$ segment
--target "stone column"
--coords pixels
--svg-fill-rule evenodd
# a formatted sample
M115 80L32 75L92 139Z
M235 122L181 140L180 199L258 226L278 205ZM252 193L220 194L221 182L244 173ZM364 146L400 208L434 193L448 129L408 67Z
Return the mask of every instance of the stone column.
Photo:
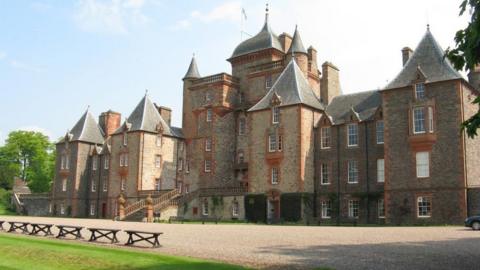
M119 210L118 217L119 215L119 220L123 220L125 217L125 205L126 201L123 196L123 194L120 194L118 200Z
M153 222L154 218L153 209L153 198L152 200L150 193L146 199L146 206L147 218L147 222Z

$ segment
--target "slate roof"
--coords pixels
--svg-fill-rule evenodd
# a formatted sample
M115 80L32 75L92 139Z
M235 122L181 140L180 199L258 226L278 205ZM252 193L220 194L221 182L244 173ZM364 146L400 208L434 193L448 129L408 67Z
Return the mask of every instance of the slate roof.
M183 79L198 78L200 78L201 77L199 72L198 69L196 61L195 56L193 56L190 63L188 70Z
M307 54L307 52L304 47L303 44L300 34L297 28L296 26L292 41L291 45L288 51L289 54L293 52L294 53L298 53L298 52Z
M275 82L269 91L258 103L247 111L254 111L266 109L271 107L271 101L275 94L281 99L280 107L295 104L304 104L317 109L323 110L324 108L323 104L318 100L308 82L305 78L302 72L294 60L292 59Z
M69 133L70 141L81 141L91 143L99 144L103 144L104 140L104 134L102 130L89 110L87 110L82 116L79 120L74 126Z
M345 123L348 119L350 115L355 114L357 118L361 121L369 120L374 115L377 110L382 104L381 93L377 90L372 91L368 91L345 95L342 95L334 97L327 107L326 112L333 124L340 124Z
M427 31L412 55L406 63L401 71L384 89L401 88L410 85L416 78L418 67L422 71L426 78L426 82L432 82L448 80L462 78L462 76L457 72L446 58L444 60L444 52L433 36L428 28Z
M280 41L278 37L271 29L268 20L268 14L266 14L265 22L263 27L259 33L252 37L240 43L235 49L231 57L229 58L233 58L250 53L266 49L273 48L283 52L283 48Z
M175 129L169 126L165 120L161 116L155 106L147 95L145 95L127 119L126 122L129 123L130 127L128 131L138 131L157 132L157 126L160 124L163 130L163 134L173 136L179 137L178 135L182 133L178 131L178 128ZM114 134L123 133L124 124L118 129L116 130Z

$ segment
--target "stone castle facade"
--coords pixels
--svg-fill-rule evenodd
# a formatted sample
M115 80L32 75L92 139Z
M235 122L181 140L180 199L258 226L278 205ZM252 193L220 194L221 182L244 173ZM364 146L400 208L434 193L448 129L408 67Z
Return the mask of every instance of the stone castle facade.
M233 72L201 77L194 57L184 78L182 128L171 126L171 110L153 103L147 94L123 123L120 114L112 111L103 112L97 120L88 110L56 146L57 158L50 210L52 215L77 217L139 219L149 215L148 206L163 220L175 215L189 219L215 218L274 222L280 220L293 221L383 223L461 223L466 216L480 212L480 139L469 139L459 128L461 122L469 118L478 108L470 103L478 94L480 70L472 72L467 82L443 57L443 51L428 29L415 51L407 48L402 49L403 69L384 89L343 95L340 88L339 69L331 63L317 64L317 51L312 47L305 49L297 28L292 36L284 33L277 37L270 27L267 13L264 26L258 34L240 43L228 60Z

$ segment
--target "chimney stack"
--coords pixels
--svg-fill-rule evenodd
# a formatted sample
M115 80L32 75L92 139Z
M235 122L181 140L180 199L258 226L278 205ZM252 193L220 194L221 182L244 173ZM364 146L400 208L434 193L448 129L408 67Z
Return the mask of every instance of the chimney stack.
M159 106L155 104L155 107L156 105L158 111L162 118L166 121L169 126L171 126L171 109L167 107L161 106Z
M99 124L102 129L104 133L106 138L108 137L116 131L120 126L121 119L121 115L120 113L109 110L109 111L101 113L99 117Z
M404 47L402 50L402 56L403 66L405 66L405 65L411 56L413 52L411 48L407 47Z
M279 37L281 43L285 53L287 53L291 45L292 41L292 37L288 34L284 32Z
M321 100L324 104L328 105L334 97L341 95L341 91L339 77L339 70L336 66L329 62L325 62L322 66L322 74L320 86L320 94Z

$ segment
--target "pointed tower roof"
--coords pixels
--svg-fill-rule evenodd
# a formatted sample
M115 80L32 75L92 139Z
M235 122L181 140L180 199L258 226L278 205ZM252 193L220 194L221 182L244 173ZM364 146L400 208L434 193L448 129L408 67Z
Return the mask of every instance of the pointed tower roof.
M125 126L129 126L128 131L139 131L156 132L160 129L164 132L162 133L166 135L177 136L171 131L171 127L167 123L161 116L153 103L147 94L145 95L127 119L126 122L128 125L123 125L113 134L123 133Z
M405 64L401 71L384 89L402 88L409 85L416 79L417 71L420 69L424 74L426 82L432 82L463 78L453 67L448 59L444 58L444 51L436 41L429 28L427 28L427 31L418 45L413 54Z
M292 59L273 85L269 91L258 103L248 110L250 112L270 108L272 100L276 100L280 101L279 107L297 104L303 104L318 109L323 110L324 108L323 104L318 100L303 73L294 60Z
M288 54L295 53L303 53L307 54L307 52L304 47L297 26L296 26L292 41L291 45L288 51Z
M88 108L87 110L78 121L74 126L69 133L70 137L70 141L80 141L89 143L102 144L104 143L104 135L102 130L89 110Z
M233 58L250 53L266 49L273 48L283 52L283 49L281 43L278 37L272 30L269 23L268 14L268 8L267 6L264 25L260 32L254 36L240 43L235 49L230 59Z
M198 69L195 57L195 55L193 55L187 72L183 78L184 79L200 78L201 77L199 72Z

